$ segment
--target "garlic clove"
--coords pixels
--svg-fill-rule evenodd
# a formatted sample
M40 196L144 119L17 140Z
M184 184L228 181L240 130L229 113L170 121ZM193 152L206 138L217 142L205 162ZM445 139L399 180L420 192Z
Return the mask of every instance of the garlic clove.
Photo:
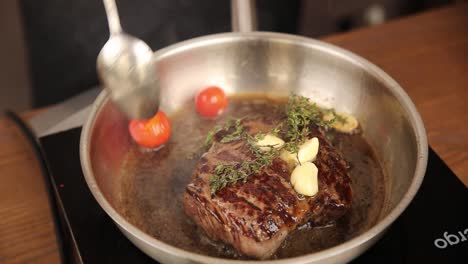
M288 164L293 165L306 162L313 161L314 161L318 153L319 147L319 142L318 138L314 137L314 138L308 140L299 147L298 153L292 153L285 150L281 151L280 156L280 158L287 162Z
M266 152L271 150L271 148L280 148L286 143L280 138L270 134L266 134L262 139L259 140L255 143L257 147L258 146L261 151Z
M355 131L358 128L359 124L356 118L353 116L349 114L339 112L341 113L335 113L337 114L335 115L339 117L339 119L344 119L344 123L339 120L335 120L330 126L340 132L347 133L351 133ZM335 117L332 113L328 113L323 116L323 119L327 121Z
M290 166L294 166L298 163L297 154L298 153L292 153L288 151L283 149L280 154L280 158L284 161Z
M311 161L314 161L318 153L319 147L319 141L317 137L308 140L300 146L299 150L297 155L300 163Z
M295 168L292 172L291 176L290 181L293 187L297 193L307 196L314 196L318 191L318 169L314 163L310 162L305 162Z

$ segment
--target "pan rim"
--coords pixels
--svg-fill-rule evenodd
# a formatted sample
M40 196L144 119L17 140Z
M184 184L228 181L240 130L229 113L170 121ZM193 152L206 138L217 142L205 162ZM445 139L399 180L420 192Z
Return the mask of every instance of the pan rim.
M291 258L261 261L257 260L234 260L203 255L172 246L147 234L129 222L114 209L103 195L94 177L90 159L90 142L93 129L97 118L109 99L109 95L104 89L99 95L93 105L91 113L83 127L80 140L80 158L84 176L90 190L101 207L112 219L118 226L149 247L155 248L172 256L205 263L242 263L299 263L323 260L343 253L357 247L382 234L400 215L407 207L418 191L425 174L428 156L428 146L426 132L421 118L414 104L401 86L392 78L380 68L363 58L351 52L326 42L299 36L280 33L264 32L251 32L247 33L224 33L205 36L181 42L154 52L154 59L158 61L166 57L184 50L209 45L220 42L237 41L261 40L293 43L297 45L309 46L340 57L361 67L384 83L406 112L416 137L417 153L417 159L412 182L398 204L392 209L390 213L365 232L345 242L333 247L313 253Z

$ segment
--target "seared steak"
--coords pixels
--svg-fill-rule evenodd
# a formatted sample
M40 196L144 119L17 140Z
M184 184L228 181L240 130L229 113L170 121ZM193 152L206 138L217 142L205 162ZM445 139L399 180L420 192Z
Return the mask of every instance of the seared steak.
M290 184L290 170L285 162L277 157L270 167L263 169L261 173L251 175L245 183L241 182L224 188L212 196L210 192L209 179L218 164L237 164L242 161L248 161L254 159L248 145L241 140L223 144L220 141L227 132L221 131L215 134L212 146L201 158L186 189L183 199L185 211L205 232L210 238L230 244L243 254L260 259L268 258L276 251L288 234L300 226L309 222L315 225L324 225L337 219L345 213L351 204L351 185L350 178L347 172L348 165L337 150L331 146L321 130L313 126L309 137L318 137L320 144L319 151L315 163L318 169L319 192L313 197L300 197ZM256 120L243 120L243 124L249 134L253 135L259 132L268 132L273 126L271 120L258 119Z

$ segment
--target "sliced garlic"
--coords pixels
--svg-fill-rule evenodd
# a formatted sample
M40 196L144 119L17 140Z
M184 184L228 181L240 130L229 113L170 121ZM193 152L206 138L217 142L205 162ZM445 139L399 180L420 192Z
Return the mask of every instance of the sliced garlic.
M263 138L263 139L258 140L255 144L259 147L260 150L265 152L270 151L272 147L275 148L279 148L281 147L286 143L280 138L270 134L266 134Z
M297 193L307 196L314 196L318 191L318 169L314 163L310 162L305 162L295 168L292 172L291 176L290 181L293 187Z
M307 162L312 161L314 161L317 155L319 148L319 142L318 138L314 137L314 138L308 140L302 144L299 148L298 153L291 153L285 150L281 151L280 158L287 162L289 164L295 164Z
M359 123L355 117L349 114L343 113L339 112L341 113L336 113L336 116L340 117L346 121L342 122L338 121L340 120L335 120L330 126L340 132L346 133L350 133L354 131L358 127ZM323 120L328 121L335 117L332 113L328 113L323 116Z

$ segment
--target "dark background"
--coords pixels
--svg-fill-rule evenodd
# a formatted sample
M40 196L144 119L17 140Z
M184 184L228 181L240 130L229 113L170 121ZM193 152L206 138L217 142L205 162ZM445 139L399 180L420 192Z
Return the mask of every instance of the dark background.
M96 0L76 0L72 1L54 0L20 0L20 11L22 15L29 63L34 107L42 106L61 101L98 84L95 65L97 54L109 37L108 28L102 1ZM281 1L257 0L257 11L259 30L281 32L317 37L338 32L343 32L374 24L368 19L370 11L377 9L383 15L382 19L388 20L447 4L456 1L452 0L297 0ZM209 34L230 31L230 0L117 0L122 26L125 31L144 40L155 50L186 39Z

